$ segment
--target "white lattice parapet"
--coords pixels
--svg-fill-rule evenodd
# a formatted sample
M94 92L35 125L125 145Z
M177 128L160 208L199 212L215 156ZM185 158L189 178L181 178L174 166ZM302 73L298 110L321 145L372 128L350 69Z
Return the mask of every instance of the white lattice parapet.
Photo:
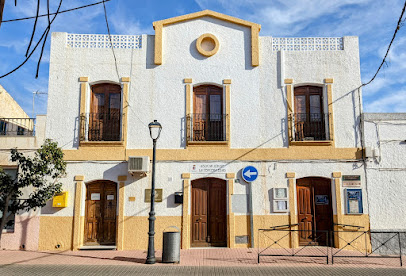
M89 34L67 34L66 45L69 48L111 48L111 45L109 35ZM141 49L142 45L142 35L111 35L111 40L113 48L132 49Z
M296 38L272 38L272 49L275 51L283 50L288 51L319 51L344 50L343 41L343 37L334 37L326 38L318 37Z

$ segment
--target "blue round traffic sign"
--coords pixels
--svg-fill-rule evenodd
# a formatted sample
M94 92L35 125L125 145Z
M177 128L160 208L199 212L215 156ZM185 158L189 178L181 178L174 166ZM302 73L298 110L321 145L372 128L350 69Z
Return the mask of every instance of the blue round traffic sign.
M246 166L242 171L242 175L243 179L247 182L252 182L256 180L258 176L258 171L255 167L251 166Z

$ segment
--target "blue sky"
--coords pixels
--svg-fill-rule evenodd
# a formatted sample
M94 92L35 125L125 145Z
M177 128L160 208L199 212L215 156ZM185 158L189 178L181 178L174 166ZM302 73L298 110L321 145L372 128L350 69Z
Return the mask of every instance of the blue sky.
M374 74L382 60L391 39L404 3L403 0L331 0L325 1L311 0L166 0L112 0L106 4L112 34L154 34L151 22L189 13L209 9L257 23L262 25L260 36L289 37L337 37L349 35L359 36L362 81L367 82ZM406 112L406 26L399 30L386 64L374 82L363 88L364 112ZM40 48L20 70L0 80L0 84L7 90L29 115L32 115L32 92L36 91L47 92L48 84L49 50L49 39L46 45L38 79L34 79ZM0 30L0 76L12 70L23 61L33 26L35 20L26 20L16 22L2 23ZM51 32L86 33L107 33L104 15L103 4L58 15L52 27ZM4 10L3 20L25 17L35 15L37 0L17 1L17 7L12 0L7 0ZM64 0L61 10L67 9L96 2L100 0ZM35 102L36 114L46 114L46 95L37 95ZM37 32L34 42L38 39L47 25L47 19L44 17L38 21ZM60 1L51 0L51 10L55 11ZM45 13L47 1L43 0L40 13Z

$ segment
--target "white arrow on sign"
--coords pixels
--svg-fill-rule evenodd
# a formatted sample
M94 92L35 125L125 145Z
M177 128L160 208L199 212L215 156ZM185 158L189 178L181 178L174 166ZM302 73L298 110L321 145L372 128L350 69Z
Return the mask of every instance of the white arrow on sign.
M257 175L258 172L253 171L252 173L250 170L246 171L244 174L247 178L251 178L252 175Z

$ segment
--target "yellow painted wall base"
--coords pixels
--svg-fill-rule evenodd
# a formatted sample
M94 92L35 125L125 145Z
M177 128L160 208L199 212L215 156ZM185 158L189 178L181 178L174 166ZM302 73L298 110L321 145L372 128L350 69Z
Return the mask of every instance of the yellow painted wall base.
M73 217L41 216L40 220L39 243L38 250L72 250L73 221Z
M132 250L139 249L146 250L148 247L148 226L149 224L148 217L125 217L124 230L125 235L124 236L123 250ZM159 250L162 249L163 239L163 232L166 228L168 232L169 231L178 231L173 228L169 228L169 226L175 226L181 229L182 216L157 216L155 222L155 249Z
M73 221L73 217L40 216L39 250L72 250ZM277 248L285 248L298 247L297 235L283 231L262 232L257 229L269 229L273 226L286 225L291 221L298 220L295 215L291 220L290 215L262 215L254 216L254 239L255 247L264 248L268 246L275 240L279 240ZM147 216L139 217L124 217L124 238L122 250L146 250L148 246L148 228L149 222ZM359 231L351 231L355 228L347 227L335 227L335 230L344 231L335 234L334 240L336 248L341 248L345 246L359 235L361 231L369 230L369 216L365 214L363 215L342 215L342 224L359 225L365 227ZM159 250L162 249L163 237L164 230L171 231L177 231L169 226L175 226L182 230L182 216L157 216L155 223L155 249ZM235 242L235 236L250 236L250 217L245 215L236 215L234 218L234 231L229 238ZM357 248L365 250L365 245L370 252L371 246L370 237L363 237L352 243ZM80 216L81 232L80 238L81 242L83 246L84 227L84 217ZM236 248L245 248L250 247L250 244L234 244L229 247ZM186 235L183 240L190 239L190 234L191 228L189 224L187 228L187 233L181 233L182 236ZM337 221L336 214L333 219L336 224ZM282 228L288 230L290 227ZM189 248L184 246L182 244L182 248ZM297 227L292 227L292 229L297 229ZM352 250L352 248L347 248L345 249Z

